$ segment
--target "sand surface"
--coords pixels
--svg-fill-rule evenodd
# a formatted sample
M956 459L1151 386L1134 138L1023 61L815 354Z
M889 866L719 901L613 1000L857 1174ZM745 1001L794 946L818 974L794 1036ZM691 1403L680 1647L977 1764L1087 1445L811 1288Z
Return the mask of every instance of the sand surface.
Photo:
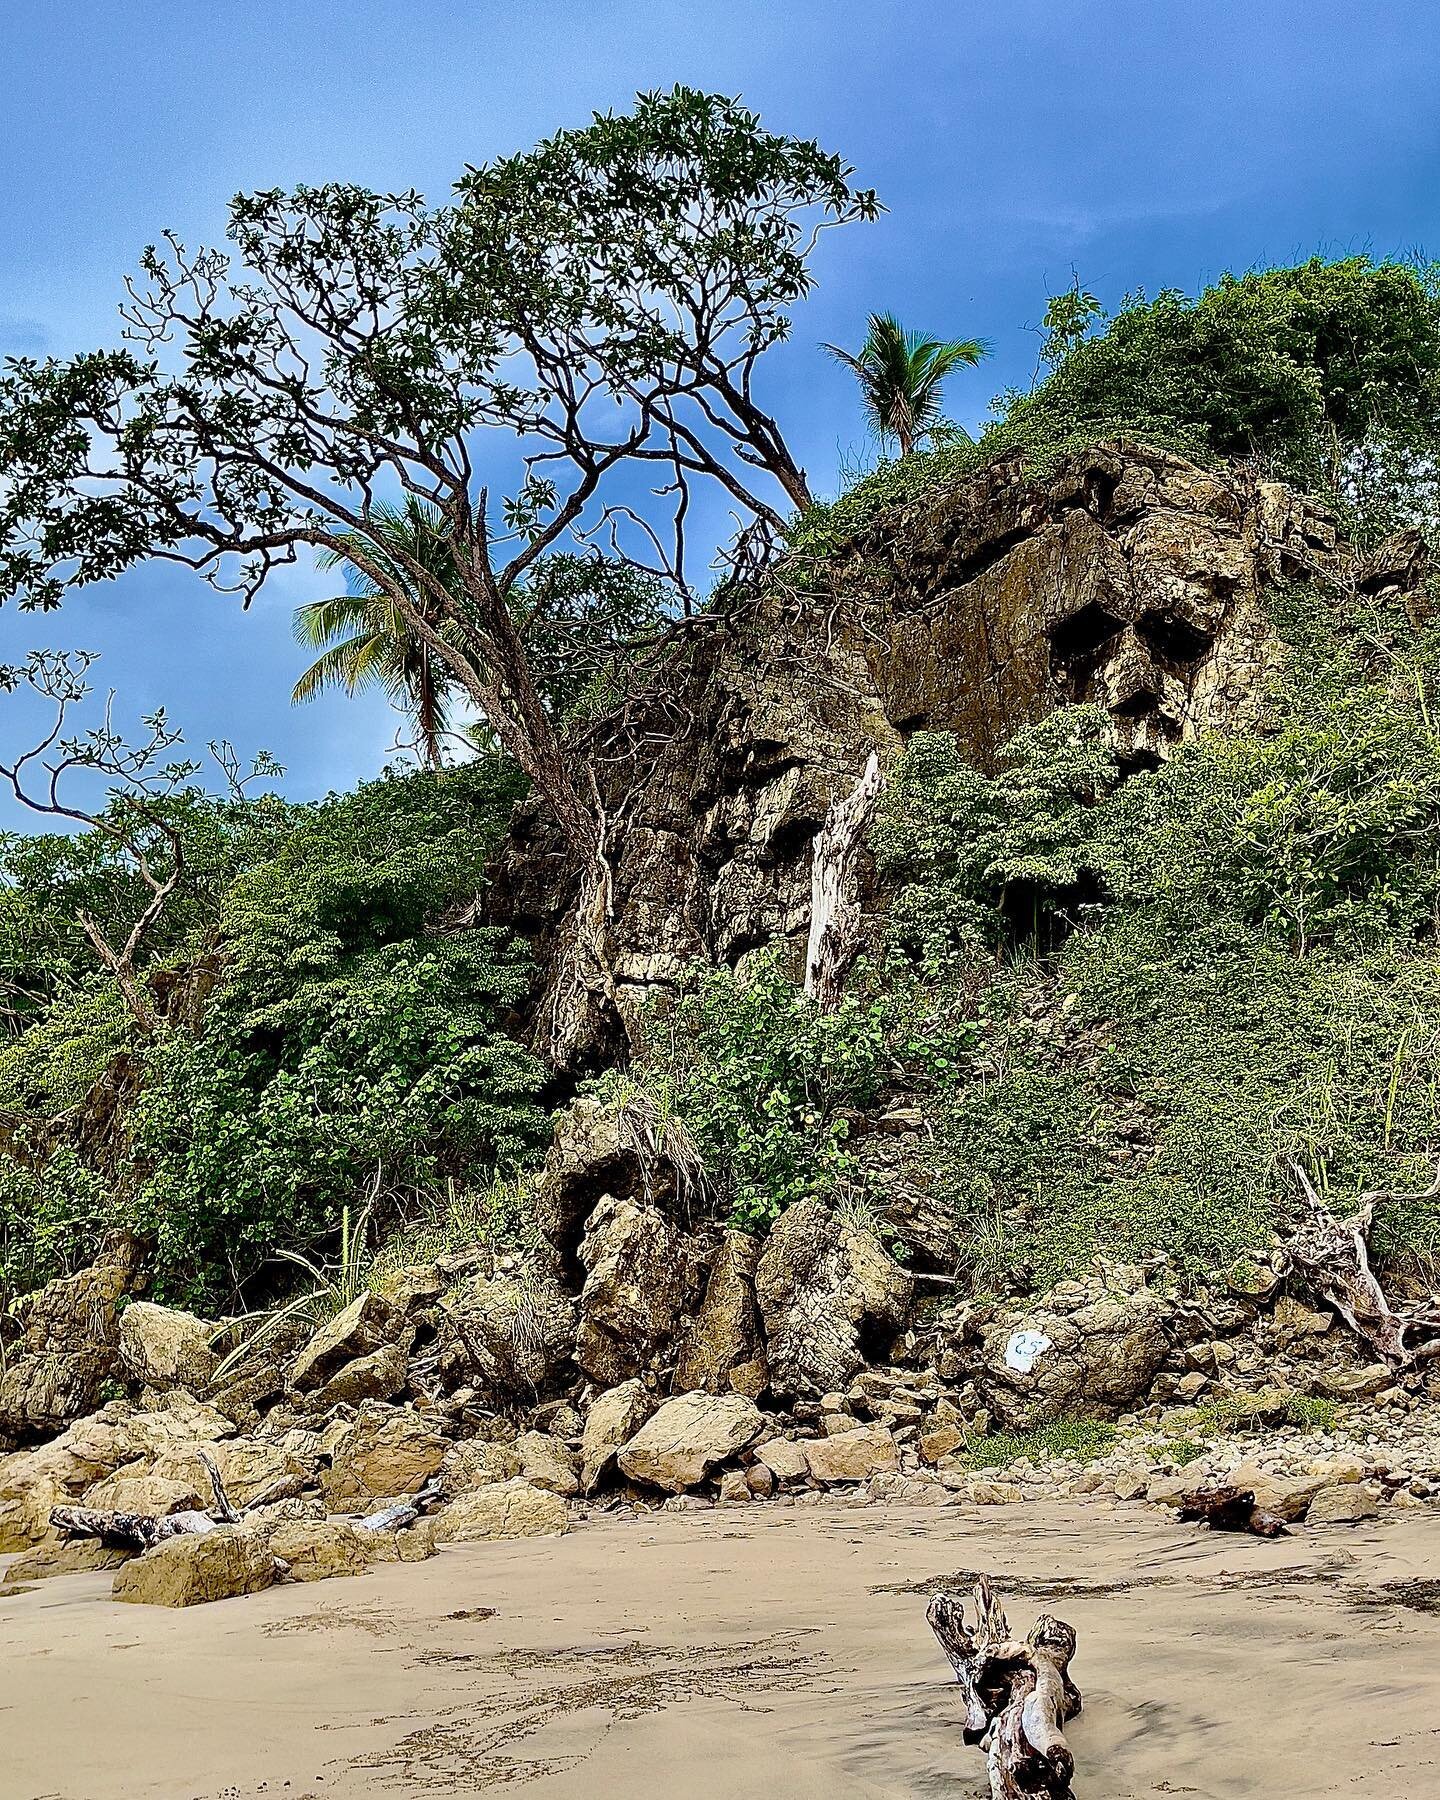
M1079 1799L1371 1796L1408 1800L1440 1795L1440 1530L1427 1514L1264 1541L1199 1533L1154 1511L1054 1505L968 1511L758 1507L586 1523L564 1539L448 1548L431 1561L174 1613L110 1602L108 1575L57 1578L0 1601L0 1792L6 1800L216 1800L450 1796L523 1788L526 1799L647 1800L844 1800L851 1796L979 1796L985 1792L982 1759L960 1741L958 1699L922 1614L927 1591L981 1568L997 1574L1015 1626L1051 1609L1077 1626L1084 1712L1071 1728Z

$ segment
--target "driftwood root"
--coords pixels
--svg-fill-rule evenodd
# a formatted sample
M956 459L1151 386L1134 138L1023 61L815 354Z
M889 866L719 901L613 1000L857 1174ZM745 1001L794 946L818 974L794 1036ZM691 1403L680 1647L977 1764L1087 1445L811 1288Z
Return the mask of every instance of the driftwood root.
M1007 1617L983 1575L974 1587L975 1625L966 1623L964 1598L944 1592L933 1595L926 1616L954 1671L965 1702L964 1738L986 1750L992 1800L1024 1800L1031 1796L1072 1800L1073 1756L1064 1734L1065 1723L1081 1710L1081 1696L1068 1671L1077 1646L1073 1627L1047 1613L1040 1616L1023 1642L1012 1638Z

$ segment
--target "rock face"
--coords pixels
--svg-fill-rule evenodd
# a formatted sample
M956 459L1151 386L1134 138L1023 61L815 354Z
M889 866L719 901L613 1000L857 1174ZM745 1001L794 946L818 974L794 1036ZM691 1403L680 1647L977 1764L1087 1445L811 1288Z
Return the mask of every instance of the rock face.
M867 1351L902 1325L914 1282L889 1255L867 1222L832 1211L821 1198L813 1197L793 1204L777 1221L760 1255L755 1276L755 1291L764 1326L771 1385L776 1393L788 1397L843 1389L864 1365Z
M106 1385L120 1374L118 1302L129 1292L140 1265L139 1247L131 1238L115 1238L95 1264L73 1276L58 1279L17 1303L13 1317L19 1332L18 1342L8 1344L0 1376L0 1441L30 1442L52 1436L99 1407Z
M588 1413L583 1427L581 1485L584 1492L589 1494L613 1465L618 1451L635 1436L654 1410L655 1404L640 1379L631 1379L599 1395Z
M716 1393L735 1391L757 1399L768 1384L769 1374L753 1285L760 1247L752 1236L736 1231L728 1231L715 1251L709 1267L703 1301L685 1333L673 1385L678 1392L700 1389Z
M368 1357L399 1341L407 1326L403 1311L380 1294L367 1290L314 1334L296 1359L289 1374L292 1388L303 1390L319 1386L355 1360Z
M984 1332L981 1367L975 1379L991 1409L1003 1424L1024 1430L1067 1414L1121 1411L1148 1389L1170 1348L1164 1302L1146 1286L1142 1269L1103 1267L1086 1279L1064 1282L1022 1311L1006 1311Z
M412 1411L366 1404L341 1437L333 1450L332 1465L322 1479L323 1492L331 1510L366 1509L374 1502L417 1492L427 1479L439 1470L450 1447L448 1440Z
M215 1328L192 1314L143 1301L131 1301L119 1318L119 1355L125 1372L131 1381L159 1389L180 1387L195 1391L205 1388L219 1360L209 1341Z
M638 1375L674 1334L686 1289L686 1263L677 1237L656 1207L606 1195L590 1214L579 1250L580 1262L586 1272L579 1303L580 1318L575 1355L579 1367L600 1385L608 1387Z
M619 1453L619 1465L627 1477L676 1494L698 1484L712 1468L745 1449L767 1428L764 1416L750 1399L735 1394L716 1396L695 1392L667 1400Z
M437 1543L465 1542L564 1534L568 1527L568 1511L563 1497L535 1487L521 1478L479 1488L454 1500L437 1515L434 1522L434 1536Z
M1110 711L1121 756L1144 767L1203 729L1244 727L1256 714L1267 672L1281 655L1262 601L1272 582L1313 573L1418 587L1418 573L1400 553L1366 563L1337 543L1334 522L1315 506L1245 471L1213 472L1130 442L1080 452L1040 478L1012 458L938 488L856 530L817 573L807 563L737 605L723 631L705 631L677 648L608 734L606 810L627 820L613 867L615 972L620 1005L633 1038L653 989L673 986L694 958L732 966L757 945L802 941L809 924L810 846L834 794L851 789L872 748L885 760L917 729L953 731L976 766L990 770L1013 733L1063 702L1091 701ZM538 941L542 961L567 897L566 862L558 830L535 804L522 811L493 889L496 915ZM588 1196L633 1191L606 1180Z
M238 1528L224 1527L205 1535L174 1537L125 1564L116 1574L112 1591L115 1599L131 1603L172 1607L184 1607L254 1593L271 1585L283 1572L280 1564L258 1537Z

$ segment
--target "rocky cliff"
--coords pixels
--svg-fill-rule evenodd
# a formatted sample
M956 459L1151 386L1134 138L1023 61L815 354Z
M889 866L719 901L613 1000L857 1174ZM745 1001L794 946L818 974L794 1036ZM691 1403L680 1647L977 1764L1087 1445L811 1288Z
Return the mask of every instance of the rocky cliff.
M886 760L920 729L955 732L975 765L990 770L1018 729L1063 702L1095 702L1109 711L1123 764L1151 768L1197 732L1253 725L1282 650L1271 626L1265 592L1286 581L1320 579L1334 588L1414 584L1418 547L1406 537L1367 561L1338 539L1334 520L1316 504L1244 470L1211 471L1137 444L1111 443L1075 455L1042 479L1007 459L882 516L817 556L794 552L760 591L703 620L616 717L597 727L613 845L615 972L621 1008L632 1031L648 994L675 982L696 957L736 967L749 952L779 940L799 944L808 929L810 846L834 794L851 786L872 748ZM567 892L561 841L538 808L523 808L496 878L497 914L544 946Z

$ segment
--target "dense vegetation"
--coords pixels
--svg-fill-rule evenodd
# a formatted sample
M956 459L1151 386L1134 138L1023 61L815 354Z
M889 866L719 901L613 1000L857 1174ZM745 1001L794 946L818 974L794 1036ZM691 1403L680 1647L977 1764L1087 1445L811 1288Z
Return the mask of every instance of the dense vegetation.
M1434 447L1440 440L1440 274L1433 266L1352 258L1228 275L1193 298L1174 290L1131 297L1091 335L1102 316L1090 296L1063 295L1052 301L1045 373L1030 391L1003 392L994 403L995 419L976 444L964 438L882 467L830 507L813 509L801 519L792 540L802 556L821 558L869 519L999 455L1019 453L1041 467L1068 450L1116 435L1174 449L1199 461L1245 458L1303 490L1330 495L1359 537L1382 535L1402 524L1438 522Z
M511 1215L544 1134L554 1068L590 1068L618 1040L609 935L611 830L589 719L622 703L636 668L778 555L806 577L875 517L1001 455L1042 466L1071 447L1125 434L1209 460L1239 459L1331 497L1361 540L1412 524L1435 536L1440 435L1440 275L1365 257L1229 276L1199 295L1133 296L1109 320L1080 286L1049 300L1038 380L1000 398L979 444L940 418L940 382L984 347L921 337L881 314L851 366L874 421L908 450L820 506L754 384L763 352L787 338L820 232L880 210L840 157L768 131L736 101L679 88L464 174L444 205L337 184L237 198L225 254L152 248L132 289L125 347L64 359L10 359L0 373L0 597L37 610L157 557L252 595L299 554L344 569L345 591L301 613L302 639L322 654L297 691L378 681L410 716L427 769L305 807L252 793L226 746L227 799L203 790L162 713L137 749L101 726L69 738L89 659L43 652L0 678L57 709L52 737L0 766L19 795L55 746L62 773L25 802L80 829L0 842L0 1302L84 1261L117 1224L154 1245L156 1291L209 1309L247 1302L281 1281L281 1259L441 1215L488 1189ZM648 1061L618 1082L688 1130L716 1211L755 1231L804 1194L871 1207L862 1115L898 1100L930 1117L929 1175L956 1210L974 1279L1047 1281L1099 1248L1213 1269L1263 1242L1285 1197L1284 1159L1299 1155L1334 1192L1408 1182L1434 1139L1440 800L1432 643L1402 620L1357 617L1305 591L1279 597L1294 655L1268 733L1189 745L1160 771L1122 782L1099 715L1072 708L1017 736L1002 772L982 777L945 737L917 737L894 776L873 844L894 906L836 1009L817 1011L775 953L753 956L743 978L708 969L652 1027ZM576 897L550 948L565 976L540 1020L526 1015L533 974L522 946L481 922L484 863L524 782L559 830ZM713 484L741 526L711 596L695 587L686 538L695 484ZM1380 1249L1414 1257L1440 1248L1440 1215L1392 1206L1378 1221ZM114 790L94 813L55 798L77 769ZM446 769L447 744L463 733L479 760Z
M542 1068L504 1029L531 979L524 953L500 933L471 923L484 861L518 788L509 766L489 757L453 771L387 777L315 806L290 806L273 797L226 802L192 791L178 801L190 871L143 973L165 1002L162 1029L145 1037L73 926L76 899L94 893L118 911L125 906L128 870L97 868L94 834L8 839L0 942L11 998L11 1038L0 1053L0 1098L8 1152L0 1161L0 1284L18 1291L87 1259L103 1231L124 1223L154 1240L160 1292L213 1305L275 1277L274 1254L328 1244L346 1208L372 1203L378 1220L419 1209L448 1180L474 1186L533 1151L543 1135Z

